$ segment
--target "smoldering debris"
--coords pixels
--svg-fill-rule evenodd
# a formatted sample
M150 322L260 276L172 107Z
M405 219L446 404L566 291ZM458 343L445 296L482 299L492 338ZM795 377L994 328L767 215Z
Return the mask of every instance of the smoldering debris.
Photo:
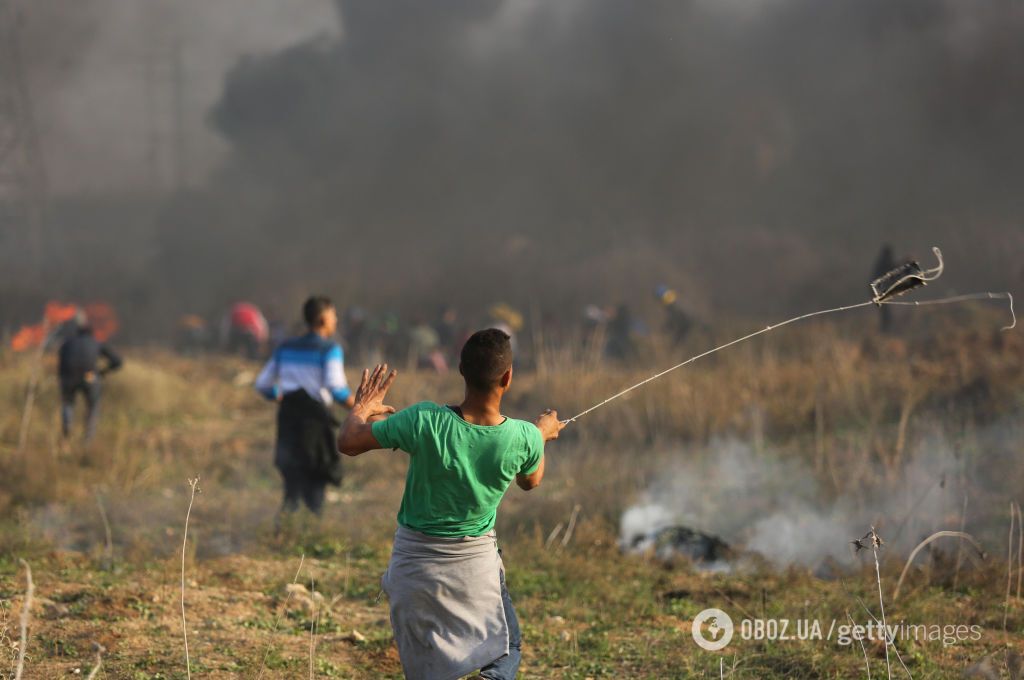
M624 551L652 553L659 558L686 556L696 562L718 559L735 562L738 556L760 556L777 566L799 565L826 575L856 564L848 539L863 533L863 525L883 526L888 540L887 551L906 555L922 537L959 522L965 489L962 483L964 462L955 455L951 444L937 435L918 441L907 464L892 481L879 474L871 488L848 489L838 494L820 482L804 464L769 449L757 455L749 445L733 438L714 441L704 450L678 453L678 461L657 473L657 479L620 518L620 545Z
M657 528L649 528L628 538L624 538L620 545L621 550L634 554L650 555L669 566L680 560L688 561L703 571L729 571L730 561L734 555L729 545L716 536L681 525L670 525Z

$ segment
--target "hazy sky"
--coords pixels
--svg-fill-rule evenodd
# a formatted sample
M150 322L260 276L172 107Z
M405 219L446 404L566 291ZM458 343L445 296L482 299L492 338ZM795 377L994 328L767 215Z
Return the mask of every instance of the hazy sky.
M318 35L338 36L338 16L332 0L43 0L33 0L26 4L25 52L33 77L31 82L49 179L56 193L121 191L171 185L175 132L176 68L180 68L181 109L185 127L185 161L192 185L200 183L213 164L221 159L227 147L206 123L206 115L221 93L225 74L242 56L275 51ZM175 66L180 45L180 66Z
M759 314L857 298L882 244L890 241L898 254L926 257L931 245L943 246L950 265L941 290L1006 289L1021 284L1024 241L1024 2L1002 0L376 0L33 0L25 37L48 172L58 194L88 193L91 217L66 200L52 228L44 287L102 286L103 295L128 298L125 277L138 277L139 307L159 296L170 306L214 309L236 296L287 301L312 288L369 304L419 309L438 297L478 307L499 299L527 306L542 288L551 307L587 300L648 300L653 286L665 282L686 291L687 304L709 315L715 308ZM134 191L172 189L178 158L192 192L125 196ZM374 252L385 247L394 276L372 280ZM92 247L120 277L96 276L83 249ZM183 114L184 147L174 138L178 91Z

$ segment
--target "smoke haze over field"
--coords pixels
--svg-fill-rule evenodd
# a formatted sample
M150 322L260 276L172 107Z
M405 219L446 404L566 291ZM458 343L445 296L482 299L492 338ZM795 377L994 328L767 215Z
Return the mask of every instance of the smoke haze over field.
M643 299L659 281L680 287L688 304L717 313L767 313L863 298L873 258L883 240L922 257L933 243L943 247L950 267L940 289L1013 289L1022 283L1024 144L1024 7L1011 0L978 4L936 0L627 2L620 0L544 3L527 0L338 0L336 7L292 0L295 12L273 13L270 4L233 1L179 3L164 21L125 2L94 0L69 13L43 12L31 35L63 35L72 21L88 26L67 43L68 72L35 81L47 157L58 194L48 233L44 274L32 285L0 291L12 309L29 310L41 299L86 290L115 299L128 314L160 310L213 312L242 296L288 311L312 287L342 299L407 310L447 300L473 306L500 299L543 306ZM104 86L107 70L146 64L136 49L154 43L153 32L171 20L182 26L186 137L187 191L152 196L173 178L176 139L154 145L163 154L151 181L141 171L152 136L173 133L172 99Z
M877 527L890 552L905 556L924 538L938 530L957 530L965 494L971 499L971 519L968 530L980 537L991 528L973 519L998 516L998 507L1015 491L984 473L966 482L968 471L967 456L937 433L916 443L906 464L890 479L879 469L864 487L837 494L833 488L823 488L803 459L787 458L776 451L755 452L749 445L734 439L712 441L706 451L695 457L693 451L676 454L677 461L659 472L656 482L622 515L620 531L624 545L630 545L633 537L678 524L717 534L741 551L754 551L780 566L798 564L815 570L830 560L845 567L854 563L850 541L863 535L872 525ZM1002 425L985 429L985 456L994 463L1016 446ZM998 535L984 537L997 545Z
M191 184L203 181L216 162L222 161L228 146L206 122L209 109L219 96L226 72L247 53L276 51L311 37L337 35L336 11L330 0L125 0L33 0L25 5L22 41L36 101L37 115L50 182L56 194L114 194L165 189L172 185L178 132L176 119L180 112L186 167Z

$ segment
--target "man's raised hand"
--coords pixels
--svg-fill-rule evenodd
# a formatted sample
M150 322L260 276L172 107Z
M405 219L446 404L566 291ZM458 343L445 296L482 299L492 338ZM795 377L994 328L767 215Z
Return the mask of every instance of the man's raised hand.
M397 371L393 370L388 373L388 364L378 364L372 372L368 369L364 369L359 387L356 392L352 411L357 412L365 419L396 412L394 407L386 405L383 402L388 390L396 378Z

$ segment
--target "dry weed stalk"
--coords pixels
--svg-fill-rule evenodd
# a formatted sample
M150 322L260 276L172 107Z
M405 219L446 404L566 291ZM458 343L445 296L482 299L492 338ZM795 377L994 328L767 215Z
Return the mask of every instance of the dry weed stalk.
M102 645L94 641L93 644L94 651L96 652L96 663L87 677L86 680L94 680L101 668L102 664L102 652L106 650Z
M105 551L106 569L109 570L113 568L113 555L112 534L111 529L100 492L96 490L95 495L100 515L105 531Z
M1019 600L1021 596L1022 574L1024 570L1024 561L1021 560L1024 558L1024 521L1022 521L1022 516L1020 504L1016 502L1018 535L1017 570L1016 597Z
M962 565L963 551L963 544L958 542L957 555L953 583L953 589L956 590L958 586L960 571ZM968 495L965 493L960 522L960 532L964 532L966 524L966 515L968 503Z
M814 412L815 472L820 476L824 471L826 455L825 436L825 427L823 401L823 385L819 382L815 394Z
M1007 586L1006 587L1006 594L1004 602L1003 631L1006 631L1010 600L1013 564L1013 545L1015 522L1016 517L1014 504L1011 500L1010 505L1010 520L1008 542Z
M283 609L278 615L274 627L272 631L272 635L276 634L284 614L287 610L287 606L293 594L292 589L286 589L287 593ZM262 677L266 662L272 649L272 645L268 645L267 649L263 657L260 667L256 676L258 680ZM304 562L304 552L300 558L300 562L292 582L292 586L296 584Z
M12 641L8 632L9 620L9 614L6 601L0 598L0 648L6 651L11 650L11 655L10 664L12 669L12 673L10 677L13 677L13 669L16 658L14 650L17 648L17 644Z
M315 645L316 631L320 609L316 601L315 580L311 575L310 582L311 603L312 605L310 627L309 675L310 680L313 680L315 671L314 670Z
M870 667L869 661L866 653L866 649L863 640L863 636L858 636L858 640L861 647L866 668L867 680L871 680ZM846 611L846 615L852 626L856 627L856 623L848 611Z
M908 427L910 422L911 417L919 399L916 389L912 388L908 393L902 403L900 409L900 415L897 430L897 436L892 457L889 462L891 470L895 471L899 467L906 445Z
M351 551L346 551L346 559L345 576L343 594L344 597L347 597L349 593L349 587L351 572ZM333 605L333 599L332 601L332 607Z
M880 573L880 566L878 556L878 550L884 544L872 525L869 532L860 539L852 541L858 551L869 547L872 552L876 569L876 579L879 597L881 622L882 630L885 641L884 645L887 671L887 677L891 680L891 666L889 656L889 634L885 620L884 603ZM867 545L863 542L868 539Z
M571 539L573 534L577 519L581 509L581 505L575 504L570 517L569 521L561 542L561 546L565 548Z
M738 656L734 654L733 657L729 673L727 674L724 673L724 657L720 657L720 678L731 677L736 673L739 663Z
M19 455L23 450L26 444L34 406L34 401L38 385L40 372L46 347L45 340L39 346L33 358L29 384L27 389L25 402L22 413L22 417L19 429L18 443L16 451ZM49 334L49 321L44 317L42 328L44 338Z
M547 538L544 545L545 549L549 548L557 538L563 528L563 524L559 522L550 533Z
M24 668L25 655L27 646L28 630L28 626L30 618L30 614L34 593L34 584L30 565L23 559L18 560L24 567L26 571L26 591L20 618L20 639L17 664L14 677L15 680L21 680Z
M912 674L904 662L893 637L886 635L884 640L892 645L893 651L908 677L913 678ZM881 622L873 615L861 598L849 592L844 586L844 590L855 599L865 612L878 626L882 626Z
M943 530L934 533L922 541L911 553L904 566L893 593L893 602L898 598L903 582L915 557L925 547L932 542L940 538L947 537L958 538L971 544L978 553L979 557L984 558L985 554L983 550L976 540L970 535L961 531L950 531Z
M187 633L187 625L185 609L185 567L187 544L188 528L191 511L196 493L201 492L198 487L200 479L198 475L193 479L187 479L191 489L191 496L186 515L184 528L183 543L181 559L181 606L186 667L187 677L190 680L191 676L190 671L190 663Z

